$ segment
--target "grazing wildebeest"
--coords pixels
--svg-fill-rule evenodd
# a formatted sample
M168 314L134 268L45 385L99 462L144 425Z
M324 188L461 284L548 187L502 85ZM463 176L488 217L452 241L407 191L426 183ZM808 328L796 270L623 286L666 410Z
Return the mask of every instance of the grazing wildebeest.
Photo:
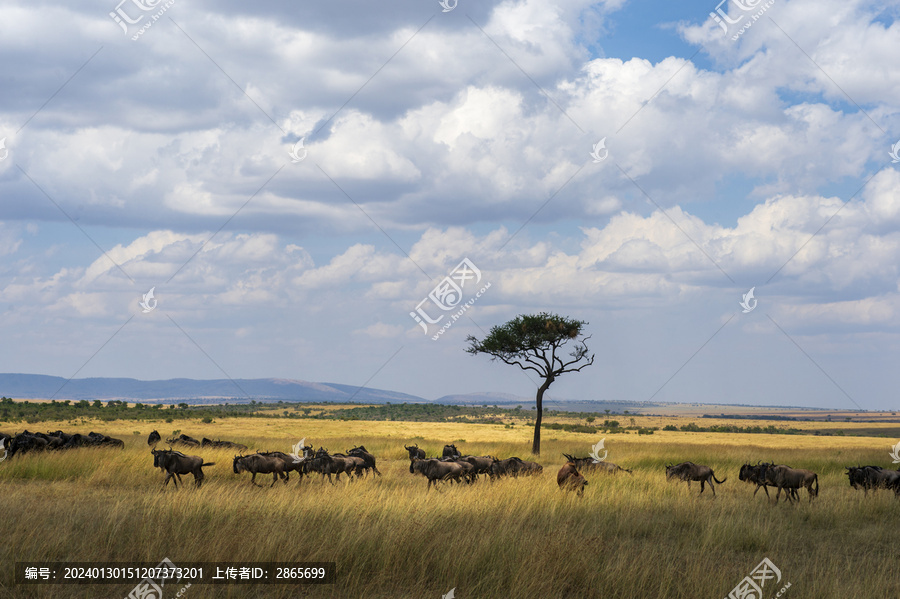
M372 454L368 452L364 446L358 446L347 451L348 455L362 459L364 464L362 469L365 474L367 474L369 469L379 476L382 476L381 472L377 469L376 458Z
M698 465L691 462L685 462L675 465L666 466L666 474L667 480L676 478L687 482L689 488L691 481L701 481L701 494L705 491L705 484L708 483L715 497L715 488L712 481L721 484L727 481L727 477L720 481L715 478L713 471L710 467L703 465Z
M211 440L204 437L201 442L200 447L206 447L221 448L237 450L240 454L248 449L246 445L230 441L216 440Z
M410 471L415 474L421 474L427 478L428 482L427 491L438 481L444 481L448 480L459 483L461 478L464 474L464 467L459 463L452 461L442 461L435 458L429 459L424 459L414 458L410 466Z
M557 475L557 482L560 489L571 491L576 490L579 497L583 497L584 487L588 482L583 475L580 474L573 462L568 462L562 466Z
M148 437L147 443L151 448L155 448L157 444L161 441L161 437L157 430L153 430Z
M866 497L868 491L883 488L892 489L898 498L900 498L900 471L886 470L878 466L846 467L850 485L856 489L862 488Z
M284 475L284 470L285 462L279 457L270 455L266 455L257 453L246 456L235 456L233 462L233 471L236 475L242 472L252 472L251 483L256 486L262 486L254 482L257 474L272 474L273 478L272 487L277 482L280 477L287 481Z
M769 470L772 474L767 474L779 491L776 492L775 502L777 503L782 490L785 489L785 496L787 501L792 502L790 490L806 487L809 494L809 502L813 497L818 495L819 488L817 476L814 472L802 469L795 469L780 465L770 467Z
M197 440L185 434L181 434L176 438L170 438L165 441L170 445L173 446L180 444L190 447L198 447L202 444Z
M403 446L409 453L409 459L412 460L417 458L420 459L425 459L426 455L425 451L419 448L418 448L417 444L412 446Z
M570 462L574 463L580 471L597 471L608 474L615 474L621 471L631 474L632 471L619 466L613 463L604 461L597 461L593 458L589 457L578 458L568 454L563 453L564 457Z
M169 480L181 474L193 474L195 480L195 484L199 489L204 478L202 467L214 465L214 462L203 462L202 458L198 456L188 456L174 450L156 450L154 449L150 451L154 457L154 467L159 467L166 471L167 474L163 484L163 489L168 484ZM178 478L175 482L176 489L178 485Z
M462 457L461 454L456 447L455 444L444 445L442 456L444 458L458 459L458 458Z

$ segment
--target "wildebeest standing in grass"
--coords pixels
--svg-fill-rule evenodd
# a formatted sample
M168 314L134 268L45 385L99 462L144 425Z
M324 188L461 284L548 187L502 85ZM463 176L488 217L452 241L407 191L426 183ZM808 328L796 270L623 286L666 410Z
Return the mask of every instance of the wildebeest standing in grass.
M339 481L341 473L347 473L348 479L352 481L352 475L359 477L364 463L361 458L353 456L345 456L337 454L333 455L329 454L326 449L320 447L310 462L310 470L321 474L333 484L335 484L330 475L335 474L335 479Z
M473 470L472 474L477 478L478 475L483 474L489 476L491 475L491 467L495 458L488 456L467 456L461 460L467 462L473 466Z
M266 455L257 453L246 456L235 456L233 462L233 471L236 475L242 472L252 472L251 483L256 486L262 486L254 482L257 474L272 474L273 478L272 487L277 482L280 477L287 480L284 474L284 461L279 457L271 455Z
M370 469L379 476L382 476L381 472L377 468L375 456L366 450L365 446L358 446L347 451L347 455L362 459L364 464L362 468L363 473L367 474Z
M461 454L456 447L455 444L449 444L444 446L442 456L444 458L458 459L458 458L462 457Z
M193 474L195 480L195 484L199 489L205 477L201 467L214 465L214 462L204 462L202 458L198 456L188 456L177 451L173 450L156 450L150 450L154 457L154 467L159 467L165 470L167 474L163 484L163 489L167 485L170 479L182 474ZM175 483L176 489L179 483L176 478Z
M153 430L148 436L147 443L151 448L155 448L157 444L161 441L161 437L157 430Z
M583 497L584 487L588 482L582 474L577 469L573 462L568 462L559 469L557 476L557 481L559 489L571 491L576 490L579 497Z
M420 448L416 444L412 446L403 446L408 451L410 460L417 459L426 459L426 454L424 450Z
M808 470L791 468L779 465L771 467L769 476L778 490L776 493L775 502L777 503L782 490L785 489L785 497L787 501L792 502L790 489L799 489L806 486L809 496L809 502L813 497L818 495L819 488L818 483L817 474ZM799 502L799 495L797 499Z
M690 488L690 481L700 481L701 485L701 494L705 491L705 484L708 483L713 492L713 496L717 495L712 481L721 484L727 481L727 477L720 481L715 478L713 471L710 467L703 465L698 465L691 462L684 462L676 465L671 465L666 467L666 476L668 481L674 478L681 480L686 481Z
M590 457L578 458L568 454L563 453L564 457L569 461L575 464L576 468L583 472L596 471L608 474L616 474L621 471L632 474L632 470L626 469L610 462L604 461L598 461Z
M754 498L760 487L765 491L767 498L771 498L768 492L767 486L774 485L774 463L758 463L754 466L750 464L743 464L739 472L739 480L752 484L757 484L753 494ZM788 490L794 498L799 498L795 488Z
M284 465L282 477L286 483L289 479L289 472L297 472L301 483L303 478L304 468L303 470L304 459L287 453L275 451L277 452L257 452L261 455L276 457L282 460Z
M442 461L436 458L426 459L419 459L417 458L412 460L410 467L410 472L416 474L422 474L428 481L427 491L438 481L443 481L460 482L460 478L464 475L465 471L462 465L454 461Z
M850 485L855 489L863 488L865 497L869 491L881 488L886 488L894 490L895 494L900 498L900 471L890 470L885 470L878 466L846 467Z

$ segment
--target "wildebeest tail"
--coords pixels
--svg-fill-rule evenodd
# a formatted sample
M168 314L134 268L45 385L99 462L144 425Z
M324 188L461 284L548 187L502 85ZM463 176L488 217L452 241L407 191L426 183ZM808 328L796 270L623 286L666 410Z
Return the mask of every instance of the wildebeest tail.
M715 481L716 483L721 484L722 484L727 481L727 477L726 477L722 480L721 481L716 478L713 473L712 477Z
M215 465L215 462L206 462L201 464L201 467Z
M818 496L819 492L819 488L818 479L817 475L814 475L815 489L815 496Z

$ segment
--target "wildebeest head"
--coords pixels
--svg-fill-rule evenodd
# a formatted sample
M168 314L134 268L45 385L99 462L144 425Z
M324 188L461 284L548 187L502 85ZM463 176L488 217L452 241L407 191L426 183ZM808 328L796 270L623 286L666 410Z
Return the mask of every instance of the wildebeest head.
M243 462L244 456L238 455L234 457L233 464L233 473L238 474L245 470L247 468Z

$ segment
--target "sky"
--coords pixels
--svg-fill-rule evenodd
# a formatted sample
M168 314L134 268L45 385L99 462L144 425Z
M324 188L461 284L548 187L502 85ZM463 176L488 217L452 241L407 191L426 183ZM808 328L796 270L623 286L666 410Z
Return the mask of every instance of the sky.
M9 0L0 11L0 370L71 377L198 378L284 378L384 388L425 397L488 391L533 396L538 380L515 367L465 353L467 341L520 314L551 312L584 321L594 365L554 381L547 398L594 400L732 403L877 410L898 408L900 317L900 1L736 0L673 3L581 0L268 2L141 0L72 2Z

